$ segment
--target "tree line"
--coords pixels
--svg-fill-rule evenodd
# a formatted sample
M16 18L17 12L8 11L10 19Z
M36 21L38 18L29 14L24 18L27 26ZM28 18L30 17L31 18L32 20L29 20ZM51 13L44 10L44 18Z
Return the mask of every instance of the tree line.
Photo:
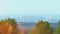
M34 28L32 30L29 34L60 34L60 19L58 22L58 28L57 26L56 31L53 32L53 29L50 25L48 21L44 21L40 20L42 21L38 21ZM14 18L7 18L9 19L1 20L0 21L0 34L21 34L19 33L18 32L19 29L17 27L18 25Z

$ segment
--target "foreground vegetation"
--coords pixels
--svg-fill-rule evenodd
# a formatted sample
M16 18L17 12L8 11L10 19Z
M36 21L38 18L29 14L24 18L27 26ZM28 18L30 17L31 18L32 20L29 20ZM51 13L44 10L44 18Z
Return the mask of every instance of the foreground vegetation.
M53 29L50 25L48 21L41 21L43 20L39 21L38 22L36 25L29 34L60 34L60 19L58 22L58 27L57 27L55 32L53 32ZM4 20L0 20L0 34L21 34L18 32L19 28L18 30L18 25L16 21L14 20L16 19L10 18ZM23 32L22 31L22 33L23 33Z
M53 33L52 26L51 28L48 22L39 21L33 29L31 33L29 34L52 34Z
M60 34L60 19L58 22L58 28L57 26L56 31L53 32L53 29L46 20L44 23L43 21L39 21L33 29L29 34Z
M15 20L16 19L11 18L13 19L9 18L5 20L0 20L0 34L18 34L17 23Z

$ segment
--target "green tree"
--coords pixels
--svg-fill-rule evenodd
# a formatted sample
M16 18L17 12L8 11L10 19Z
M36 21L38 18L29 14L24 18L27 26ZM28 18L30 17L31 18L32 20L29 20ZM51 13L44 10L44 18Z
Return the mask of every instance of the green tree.
M60 34L60 19L58 22L58 27L57 27L55 32L52 34Z
M7 24L8 23L11 25L16 25L17 23L14 18L9 18L5 20Z
M33 29L30 34L52 34L53 32L53 31L48 22L43 22L42 20L40 21L39 21Z

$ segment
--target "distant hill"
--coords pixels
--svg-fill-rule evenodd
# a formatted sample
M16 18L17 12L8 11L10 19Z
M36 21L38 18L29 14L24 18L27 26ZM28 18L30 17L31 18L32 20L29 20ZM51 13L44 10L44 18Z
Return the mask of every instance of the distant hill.
M31 29L34 28L34 26L38 23L28 22L20 22L18 23L22 25L29 31L33 30ZM50 23L50 25L53 29L54 32L58 26L57 23Z
M20 22L18 23L24 26L29 26L33 27L37 24L36 23L30 22ZM58 26L57 23L50 23L50 26L54 28L56 28Z

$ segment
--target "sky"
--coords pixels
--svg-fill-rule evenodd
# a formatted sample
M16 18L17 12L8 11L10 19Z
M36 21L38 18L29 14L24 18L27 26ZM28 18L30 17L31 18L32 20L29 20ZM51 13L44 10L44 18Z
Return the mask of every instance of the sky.
M0 19L4 17L4 18L7 17L11 17L22 16L42 16L49 19L52 18L50 19L60 18L60 0L0 0ZM23 17L23 18L24 18L25 17Z

